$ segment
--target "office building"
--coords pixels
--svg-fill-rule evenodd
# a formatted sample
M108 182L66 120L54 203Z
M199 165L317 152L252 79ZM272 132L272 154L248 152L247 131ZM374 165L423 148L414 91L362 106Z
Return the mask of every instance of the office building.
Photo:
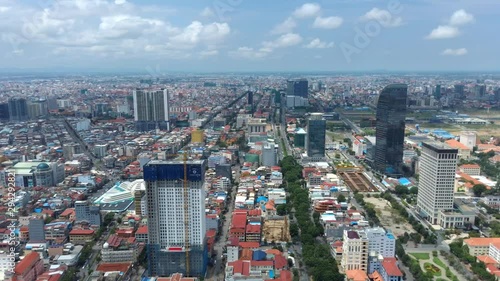
M4 103L0 104L0 120L8 120L10 119L9 110L9 104L7 103Z
M385 87L380 94L377 102L376 123L376 140L373 166L378 172L390 175L396 175L400 174L402 163L405 132L405 123L407 100L407 85L403 84L393 84Z
M474 88L474 98L477 99L483 99L486 95L486 86L484 85L476 85Z
M29 219L28 227L29 231L29 241L32 242L44 242L45 240L45 233L44 226L45 226L43 218L41 218L33 217Z
M262 152L262 166L264 166L271 167L276 165L276 158L277 160L276 154L276 150L274 144L275 143L268 143L263 147Z
M29 188L37 186L44 187L50 187L55 186L59 183L63 182L65 176L64 167L64 163L54 162L46 162L31 161L27 162L19 162L13 166L8 168L3 171L6 172L11 172L15 174L15 182L16 186L23 187L29 187Z
M27 104L28 108L28 114L30 119L44 118L48 116L48 103L46 99L36 99L38 100L33 100L28 102Z
M134 119L136 123L136 129L139 131L149 131L157 129L164 130L170 130L169 115L169 95L168 90L164 89L155 91L138 90L133 90L134 114Z
M26 99L22 98L12 98L8 100L8 105L10 120L13 121L25 121L29 119L28 111L28 107Z
M75 204L75 208L76 218L77 222L87 222L91 225L101 226L101 218L100 207L91 205L88 201L76 201Z
M443 143L437 142L424 142L422 145L422 151L420 159L420 169L417 202L417 207L422 217L427 219L432 224L439 224L438 218L440 211L453 210L454 198L453 198L458 157L458 149L454 149Z
M323 113L312 113L309 117L307 121L307 131L306 144L307 156L311 158L325 158L325 149L326 127L326 121L323 117Z
M253 99L254 93L252 91L248 91L247 94L247 103L249 106L253 106Z
M291 80L287 81L287 96L298 96L303 98L308 99L308 80L306 79L297 79L295 80Z
M436 85L434 92L434 97L436 100L440 100L442 96L441 91L441 85L437 84L439 85Z
M148 248L149 276L169 276L174 273L182 273L187 276L196 276L200 277L205 275L207 263L207 250L205 238L206 229L205 210L204 173L207 166L206 160L191 160L186 163L182 161L163 161L153 160L144 166L144 178L146 186L148 229ZM187 182L183 181L186 176Z
M456 94L456 98L460 99L465 98L465 86L461 84L457 84L455 85L454 86L454 90Z

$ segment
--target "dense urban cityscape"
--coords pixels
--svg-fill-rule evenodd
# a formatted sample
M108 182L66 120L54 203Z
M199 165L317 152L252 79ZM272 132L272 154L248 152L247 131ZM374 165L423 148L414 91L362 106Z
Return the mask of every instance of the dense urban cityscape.
M475 9L461 0L446 5L422 0L406 3L390 1L361 15L348 14L353 5L350 1L293 4L283 1L254 6L255 2L218 0L202 10L185 4L147 4L123 0L57 1L39 10L28 4L0 0L1 53L6 53L0 71L0 280L17 281L470 281L500 281L500 73L493 71L498 41L485 41L481 50L464 42L479 42L473 28L481 25L486 35L485 22L498 20L498 2L481 0ZM427 25L407 14L423 14L421 7L429 8L429 22L441 17L441 24L416 44L405 36ZM316 37L316 30L336 30L355 21L354 46L338 38ZM269 30L257 48L240 35L255 39L257 31L273 16L286 19ZM456 39L469 48L445 49L436 58L427 51L438 53L432 40ZM397 28L408 29L394 44L389 38ZM169 57L168 71L151 65ZM195 19L189 24L173 20L178 15ZM324 71L329 63L346 71ZM420 69L427 64L430 71L394 71L402 69ZM142 72L140 60L152 59ZM22 17L22 30L15 31ZM338 57L327 57L335 49Z

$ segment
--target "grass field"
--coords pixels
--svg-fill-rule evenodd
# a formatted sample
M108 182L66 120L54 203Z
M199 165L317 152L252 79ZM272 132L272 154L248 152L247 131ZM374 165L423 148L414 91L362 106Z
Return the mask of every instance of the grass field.
M434 257L433 260L434 263L444 269L446 269L447 268L445 264L437 257Z
M417 259L422 260L426 260L430 259L429 253L411 253L409 254Z
M438 267L431 263L426 263L425 262L424 267L426 271L431 273L435 276L440 276L442 275L441 271Z

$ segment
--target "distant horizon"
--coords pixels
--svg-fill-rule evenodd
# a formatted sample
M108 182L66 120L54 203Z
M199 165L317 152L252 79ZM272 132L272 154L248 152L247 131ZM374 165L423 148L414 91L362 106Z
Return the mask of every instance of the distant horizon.
M500 69L496 70L385 70L381 69L377 70L374 69L370 70L307 70L303 71L297 70L227 70L223 71L195 70L179 70L163 71L158 75L148 73L148 69L143 70L131 69L124 70L106 69L102 69L48 68L0 68L0 75L6 75L13 74L17 75L48 74L46 75L55 74L59 75L64 74L68 75L89 74L96 74L149 76L152 78L161 78L168 75L175 74L280 74L295 75L299 74L303 75L326 74L475 74L479 75L500 74Z

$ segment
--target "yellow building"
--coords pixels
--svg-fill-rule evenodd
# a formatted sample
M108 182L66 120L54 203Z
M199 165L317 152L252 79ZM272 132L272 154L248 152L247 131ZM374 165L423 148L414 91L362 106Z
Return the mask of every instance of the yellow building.
M204 131L199 129L196 129L192 131L191 136L191 142L194 143L204 143Z

